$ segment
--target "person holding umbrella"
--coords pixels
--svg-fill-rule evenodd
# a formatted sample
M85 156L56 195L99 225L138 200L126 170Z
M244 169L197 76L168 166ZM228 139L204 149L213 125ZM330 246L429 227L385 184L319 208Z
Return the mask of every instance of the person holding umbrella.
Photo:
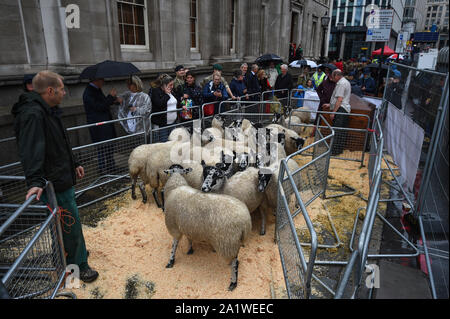
M122 103L123 99L117 96L117 91L114 87L106 97L102 90L105 83L104 78L93 78L88 84L83 94L83 103L88 124L92 124L111 121L113 120L111 112L111 106ZM114 173L115 169L114 152L114 146L111 144L103 144L98 147L98 171L99 175L110 174ZM113 124L111 124L94 126L89 128L92 142L97 143L113 139L117 137L115 129Z

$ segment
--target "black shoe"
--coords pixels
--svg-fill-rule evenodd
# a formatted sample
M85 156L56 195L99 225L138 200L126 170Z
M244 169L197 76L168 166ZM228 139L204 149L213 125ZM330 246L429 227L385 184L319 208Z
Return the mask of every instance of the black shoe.
M80 272L80 278L83 282L88 283L90 283L96 280L99 274L99 273L88 266L87 269L84 270Z

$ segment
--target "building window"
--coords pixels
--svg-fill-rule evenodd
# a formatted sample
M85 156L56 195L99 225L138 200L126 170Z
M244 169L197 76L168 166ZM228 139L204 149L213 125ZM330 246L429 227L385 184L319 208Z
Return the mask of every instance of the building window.
M148 34L147 11L146 0L128 0L124 1L117 1L119 21L120 39L121 47L125 49L148 49Z
M198 4L197 0L191 0L190 3L190 30L191 46L191 50L197 50L198 48Z

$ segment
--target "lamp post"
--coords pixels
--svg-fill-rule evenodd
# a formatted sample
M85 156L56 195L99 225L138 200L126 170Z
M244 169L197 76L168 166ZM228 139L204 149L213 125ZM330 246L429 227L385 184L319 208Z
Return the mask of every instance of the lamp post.
M325 45L327 30L331 19L328 15L328 12L327 12L324 17L321 18L321 23L323 30L323 37L321 53L321 60L324 61L325 59Z

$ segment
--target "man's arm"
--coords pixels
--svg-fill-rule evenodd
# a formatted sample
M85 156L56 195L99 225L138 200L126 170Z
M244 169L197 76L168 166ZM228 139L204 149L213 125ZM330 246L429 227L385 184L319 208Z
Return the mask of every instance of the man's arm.
M45 174L43 169L45 160L45 149L46 145L44 129L44 122L41 114L37 112L33 112L21 121L19 134L17 137L19 155L23 168L29 190L27 194L27 200L32 194L37 194L38 201L46 184Z

